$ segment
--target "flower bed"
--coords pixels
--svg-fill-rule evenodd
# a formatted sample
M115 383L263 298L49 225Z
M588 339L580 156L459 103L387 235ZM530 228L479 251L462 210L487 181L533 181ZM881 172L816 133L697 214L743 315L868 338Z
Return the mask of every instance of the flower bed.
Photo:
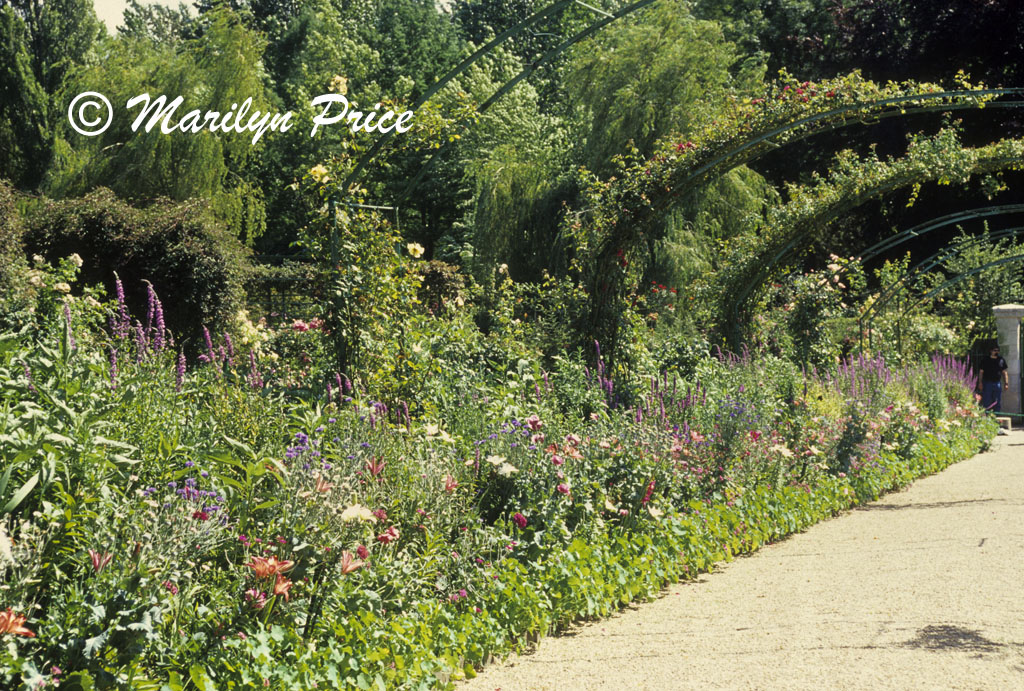
M725 358L702 360L689 378L666 372L614 382L601 363L589 370L579 358L561 358L548 373L525 359L503 374L486 365L472 377L439 374L439 393L422 401L381 403L340 375L322 388L275 389L229 338L209 338L197 363L170 350L154 295L147 324L131 324L121 306L73 299L47 317L43 328L0 337L0 404L6 412L2 441L0 567L2 575L0 675L7 686L93 688L442 688L496 656L516 649L575 620L605 616L626 602L654 597L666 583L691 576L974 453L994 434L994 424L974 406L970 376L951 360L894 373L880 360L850 360L830 375L810 375L779 359Z

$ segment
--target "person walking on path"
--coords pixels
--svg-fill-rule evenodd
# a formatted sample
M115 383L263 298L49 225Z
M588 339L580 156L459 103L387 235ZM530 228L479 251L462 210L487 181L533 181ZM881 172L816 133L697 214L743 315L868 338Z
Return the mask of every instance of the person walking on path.
M983 359L981 366L982 407L997 413L1001 411L1001 398L1003 390L1007 389L1009 384L1006 361L1000 355L999 346L993 346L990 350L989 357Z

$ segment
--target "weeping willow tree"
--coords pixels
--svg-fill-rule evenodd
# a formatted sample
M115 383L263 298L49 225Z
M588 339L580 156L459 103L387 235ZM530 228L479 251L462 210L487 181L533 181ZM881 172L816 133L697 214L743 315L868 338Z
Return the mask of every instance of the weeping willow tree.
M265 142L253 146L250 135L203 132L163 134L159 126L147 132L143 126L134 132L131 127L143 108L118 112L108 129L99 136L85 137L75 133L63 119L55 145L54 165L45 188L49 196L78 197L100 186L112 189L123 199L142 201L165 197L178 201L195 198L208 200L215 215L248 245L266 229L263 196L250 171L256 160L254 154ZM143 37L108 38L98 50L100 60L70 77L66 92L100 91L114 104L123 104L139 94L166 95L168 104L180 95L184 100L169 121L174 125L190 110L226 112L232 103L240 104L252 98L250 113L271 111L264 84L261 57L265 42L226 7L210 13L204 33L195 40L160 44Z
M497 117L509 136L481 144L482 153L470 167L475 185L471 210L464 221L471 230L474 275L480 280L490 280L497 264L508 264L514 276L537 279L545 269L559 275L569 269L573 251L559 231L567 208L578 207L580 167L605 180L615 176L621 168L620 153L628 150L636 160L649 156L660 137L688 132L695 123L711 119L721 104L760 87L764 70L758 62L741 58L734 45L725 40L718 23L694 19L682 0L666 0L611 25L573 51L562 75L570 96L560 113L540 113L527 92L509 97L520 120ZM659 241L648 246L651 273L663 282L682 283L714 268L712 245L752 226L751 217L759 215L773 192L757 173L741 167L682 199L665 215Z

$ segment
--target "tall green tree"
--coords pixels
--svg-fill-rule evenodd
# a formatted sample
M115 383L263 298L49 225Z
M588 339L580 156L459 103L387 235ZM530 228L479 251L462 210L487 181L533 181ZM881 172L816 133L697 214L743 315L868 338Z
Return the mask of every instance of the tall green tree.
M43 179L51 157L54 128L52 118L59 117L64 106L60 94L72 69L85 63L96 42L105 33L89 0L0 0L0 172L23 188L36 188Z
M252 144L252 134L198 132L164 134L159 126L146 133L144 126L133 132L132 125L143 109L138 106L130 112L121 112L102 135L88 138L75 132L63 120L58 128L57 155L47 190L56 197L78 196L98 187L108 187L124 198L143 204L160 197L182 200L197 197L209 200L216 217L249 244L264 231L265 221L262 195L249 169L261 144ZM271 110L264 85L261 59L264 43L254 31L246 27L230 9L210 14L208 24L198 38L178 43L159 43L147 38L110 39L104 43L98 64L75 73L68 92L99 91L121 107L136 95L148 93L153 99L165 94L169 103L180 95L184 100L170 121L176 124L189 110L227 112L231 105L253 99L249 114Z

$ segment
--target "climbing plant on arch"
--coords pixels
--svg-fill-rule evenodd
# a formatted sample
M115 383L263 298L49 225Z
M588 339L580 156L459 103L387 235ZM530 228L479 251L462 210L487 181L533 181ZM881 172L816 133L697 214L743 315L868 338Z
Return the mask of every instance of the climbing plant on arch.
M849 151L840 152L827 176L818 178L810 185L789 187L789 202L770 211L756 238L757 247L747 248L747 260L731 271L722 293L721 313L725 319L725 331L731 343L737 344L742 340L743 326L749 317L751 298L786 258L792 257L806 242L843 214L871 199L880 197L898 189L931 181L947 184L964 183L975 175L1024 166L1024 141L1015 139L1000 141L980 148L963 148L955 129L945 129L932 138L913 136L906 155L896 159L882 160L875 156L860 158Z
M677 137L665 139L647 160L629 154L620 160L621 174L602 182L584 172L586 215L568 218L566 232L573 236L581 252L579 264L590 293L590 307L585 326L586 338L601 341L610 360L614 355L624 298L643 273L643 251L660 233L660 213L677 199L707 181L780 146L822 132L862 122L922 112L1023 104L1019 101L1000 102L993 99L1024 93L1021 89L992 90L970 84L958 74L958 90L950 91L938 85L912 82L876 84L856 73L821 82L800 82L785 73L759 98L730 100L720 115L684 139ZM913 184L920 171L916 168L906 184ZM794 213L799 203L782 212L783 217Z

